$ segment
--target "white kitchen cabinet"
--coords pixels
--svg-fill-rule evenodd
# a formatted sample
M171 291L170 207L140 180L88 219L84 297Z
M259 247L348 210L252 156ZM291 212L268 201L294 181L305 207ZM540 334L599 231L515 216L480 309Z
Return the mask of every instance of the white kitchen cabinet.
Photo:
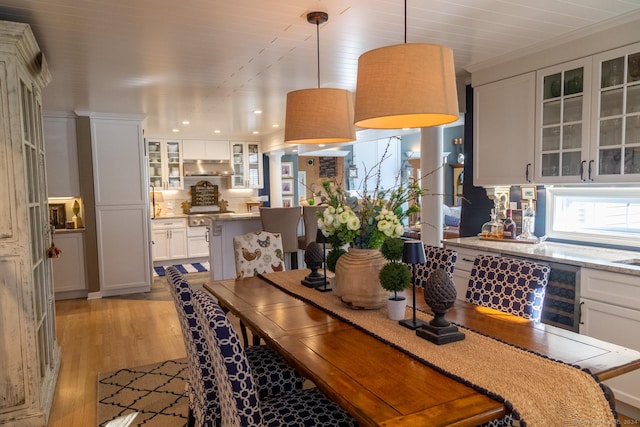
M536 135L536 158L535 167L536 183L546 183L585 182L588 178L587 162L589 158L589 123L591 99L591 77L592 63L591 58L585 58L537 71L537 93L536 102L537 106Z
M97 247L97 261L101 297L149 291L151 280L151 266L149 220L150 216L149 189L144 166L146 162L141 115L120 115L78 112L79 129L89 128L92 165L95 212L95 228ZM85 223L89 225L90 218L86 218ZM90 227L84 232L91 233Z
M147 139L148 166L149 184L157 190L175 190L184 188L183 169L183 159L182 142L179 140Z
M167 260L187 258L188 254L187 233L187 226L185 218L175 218L171 219L156 219L152 220L152 241L153 261L163 261Z
M183 160L231 160L230 149L230 145L229 141L199 140L182 140L182 152Z
M43 116L43 127L47 161L47 177L48 197L78 197L80 193L76 132L76 123L75 116L56 115L51 112Z
M51 241L47 204L46 159L42 120L42 90L52 80L46 61L29 26L25 24L1 21L0 26L0 129L0 425L7 427L33 427L46 425L53 398L61 360L60 349L56 339L56 324L51 261L46 255Z
M456 246L449 246L445 245L446 248L457 252L456 262L453 274L453 279L456 289L457 295L457 299L465 301L466 293L471 273L476 257L479 255L488 253L465 248L461 248ZM499 254L492 254L494 256L499 256Z
M625 47L602 53L593 57L593 98L591 116L591 149L588 164L589 175L588 180L596 182L610 182L637 183L640 179L640 42Z
M85 266L84 232L63 232L55 235L55 244L62 252L60 257L53 259L52 263L53 267L53 279L55 295L56 300L82 298L87 296L87 288Z
M640 351L640 336L638 332L640 328L640 277L586 268L582 268L580 280L581 290L581 308L580 333L629 348ZM635 408L636 411L640 411L640 372L634 371L604 382L613 390L617 401Z
M495 186L528 184L533 182L534 174L535 96L536 79L535 72L529 73L482 85L474 88L474 130L473 153L474 171L473 182L474 186Z
M230 142L232 165L234 172L231 181L231 188L247 188L258 189L263 187L263 167L262 154L260 148L260 144L256 142Z
M188 257L190 258L209 257L209 231L208 227L187 227L188 249Z

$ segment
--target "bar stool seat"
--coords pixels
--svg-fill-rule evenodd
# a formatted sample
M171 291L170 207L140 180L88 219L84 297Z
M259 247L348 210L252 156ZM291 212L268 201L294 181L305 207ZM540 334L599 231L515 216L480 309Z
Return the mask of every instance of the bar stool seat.
M284 207L270 208L261 207L260 210L260 215L263 231L267 231L273 233L280 233L282 241L283 252L290 254L290 261L291 269L298 269L297 257L298 245L298 226L302 216L300 207L292 207L286 208Z

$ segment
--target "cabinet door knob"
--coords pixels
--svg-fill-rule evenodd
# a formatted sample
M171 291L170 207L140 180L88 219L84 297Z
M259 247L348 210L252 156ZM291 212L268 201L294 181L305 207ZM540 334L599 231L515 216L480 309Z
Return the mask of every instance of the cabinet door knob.
M584 168L586 161L587 160L583 160L580 165L580 177L581 181L586 181L586 179L584 177Z
M592 176L592 166L594 162L594 160L590 160L589 162L588 169L588 177L590 181L592 181L594 180Z
M528 163L526 166L525 174L525 178L527 182L531 182L531 180L529 176L529 171L531 164L532 163Z

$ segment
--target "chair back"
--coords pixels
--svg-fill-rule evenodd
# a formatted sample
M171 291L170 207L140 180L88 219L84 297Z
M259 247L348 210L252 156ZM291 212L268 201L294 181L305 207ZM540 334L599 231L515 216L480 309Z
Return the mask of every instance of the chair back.
M189 389L190 407L193 413L197 425L218 425L220 418L220 408L217 398L216 381L207 344L203 335L203 329L194 309L192 299L193 290L182 275L173 265L166 269L166 275L179 319L188 360L189 376Z
M302 216L304 227L304 236L298 236L298 249L305 250L310 242L315 242L318 229L317 224L318 217L316 216L316 212L322 212L327 207L316 205L310 206L306 205L302 207Z
M479 255L475 259L466 294L466 300L471 303L487 307L539 322L541 317L546 287L550 272L550 267L544 264L523 260L483 255Z
M194 292L194 307L197 314L205 320L204 334L206 342L211 350L213 367L217 380L218 397L221 408L221 426L257 426L261 425L262 418L259 395L247 357L236 332L223 310L210 295L198 290Z
M443 269L453 280L453 273L458 253L452 250L430 245L424 244L425 254L425 263L412 265L410 267L415 278L414 283L416 287L424 288L425 284L431 273L438 269Z
M297 252L298 248L298 228L301 217L301 210L299 206L296 207L260 208L260 216L262 224L262 230L273 233L280 233L282 238L282 248L285 253L290 253Z
M243 235L233 237L233 242L236 271L237 278L256 276L258 274L285 270L284 256L282 244L281 234L262 231L247 233Z

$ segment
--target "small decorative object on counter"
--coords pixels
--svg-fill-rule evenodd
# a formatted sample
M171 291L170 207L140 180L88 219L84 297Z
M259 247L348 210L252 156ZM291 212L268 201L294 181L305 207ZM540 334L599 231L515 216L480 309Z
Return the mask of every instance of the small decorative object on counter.
M492 207L491 212L491 217L490 221L483 224L481 231L481 237L485 238L498 239L502 239L504 236L504 226L502 222L497 219L496 209Z
M535 212L533 208L532 203L529 203L523 211L523 223L522 227L523 233L516 238L523 240L538 240L534 233L535 227Z
M512 217L512 212L511 210L507 210L507 217L504 221L503 224L504 234L504 238L513 239L515 239L517 231L516 230L516 224Z

